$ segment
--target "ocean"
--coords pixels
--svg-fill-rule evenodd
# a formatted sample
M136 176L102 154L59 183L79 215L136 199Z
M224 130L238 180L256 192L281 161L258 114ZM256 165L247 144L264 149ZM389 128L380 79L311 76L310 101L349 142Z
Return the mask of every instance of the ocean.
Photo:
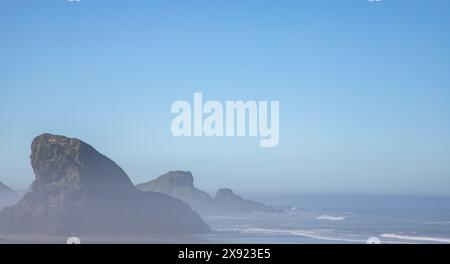
M385 243L450 243L450 197L446 196L361 196L339 195L333 196L278 194L265 195L259 194L249 194L245 197L278 207L285 208L285 213L224 214L204 216L204 220L210 225L214 232L207 235L201 235L201 238L211 242L236 243L367 243L367 241Z

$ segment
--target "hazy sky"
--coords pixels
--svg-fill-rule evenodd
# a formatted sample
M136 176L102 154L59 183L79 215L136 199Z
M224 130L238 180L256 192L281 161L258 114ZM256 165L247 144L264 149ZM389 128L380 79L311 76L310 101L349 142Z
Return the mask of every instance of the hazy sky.
M376 3L365 0L341 1L124 1L83 0L76 4L65 0L31 1L1 0L0 16L0 181L16 188L26 188L34 177L29 163L30 143L34 136L47 132L80 138L118 163L136 183L147 181L169 170L191 170L200 188L211 190L224 186L241 191L296 191L310 193L339 193L450 194L450 1L384 0ZM178 99L193 101L193 92L203 92L205 100L280 100L280 142L277 148L259 148L259 138L174 138L169 130L173 116L170 112L171 104Z

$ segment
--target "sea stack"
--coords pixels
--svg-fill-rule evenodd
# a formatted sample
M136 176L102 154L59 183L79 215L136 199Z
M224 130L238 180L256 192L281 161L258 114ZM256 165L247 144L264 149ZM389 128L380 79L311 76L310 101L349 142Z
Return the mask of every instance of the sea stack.
M3 208L0 212L0 233L24 233L74 235L122 235L175 234L187 234L208 232L209 228L193 210L185 203L177 199L161 193L141 191L134 187L126 173L114 162L97 151L91 146L78 139L48 134L43 134L33 140L31 148L31 163L35 176L31 189L16 205Z
M219 189L214 199L207 193L198 189L194 185L194 178L191 172L187 171L170 171L167 173L162 175L155 179L148 182L136 185L137 188L144 191L151 191L163 193L179 199L187 203L198 212L203 215L207 215L225 213L241 213L264 212L282 212L282 211L255 201L247 200L235 194L231 189L225 188Z
M179 199L187 203L198 212L206 212L214 209L214 202L209 194L196 188L194 185L194 179L190 171L170 171L149 182L136 185L137 188L143 191L152 191L164 193L171 196Z
M243 213L254 212L282 212L276 209L271 206L268 206L258 202L244 199L234 193L231 189L227 188L222 188L218 190L214 199L217 206L221 208L222 210L230 212L239 212Z

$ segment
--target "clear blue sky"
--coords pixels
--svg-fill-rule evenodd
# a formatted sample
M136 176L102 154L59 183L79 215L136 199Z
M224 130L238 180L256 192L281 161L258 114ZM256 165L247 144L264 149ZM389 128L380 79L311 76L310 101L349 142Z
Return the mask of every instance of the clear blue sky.
M450 194L450 1L384 0L376 4L364 0L342 1L262 1L115 1L83 0L77 4L64 0L30 1L6 0L0 2L0 181L16 188L26 188L34 177L29 164L30 142L34 136L46 132L81 138L121 165L135 183L149 180L169 170L192 170L199 187L211 190L225 186L241 191L279 191L321 193ZM280 144L277 148L261 149L258 138L175 138L170 134L171 102L181 99L191 100L195 91L204 92L204 99L280 100Z

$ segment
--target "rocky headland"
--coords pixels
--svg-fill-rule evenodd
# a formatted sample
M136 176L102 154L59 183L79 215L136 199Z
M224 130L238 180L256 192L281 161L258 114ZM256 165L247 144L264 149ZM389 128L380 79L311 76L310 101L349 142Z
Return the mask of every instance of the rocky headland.
M114 162L97 151L91 146L78 139L48 134L43 134L33 140L31 148L31 165L35 175L35 179L30 189L17 204L3 208L0 212L0 233L15 234L39 234L80 235L84 234L95 235L109 235L188 234L208 232L209 228L202 220L197 213L190 208L188 204L161 192L144 192L135 187L125 172Z

